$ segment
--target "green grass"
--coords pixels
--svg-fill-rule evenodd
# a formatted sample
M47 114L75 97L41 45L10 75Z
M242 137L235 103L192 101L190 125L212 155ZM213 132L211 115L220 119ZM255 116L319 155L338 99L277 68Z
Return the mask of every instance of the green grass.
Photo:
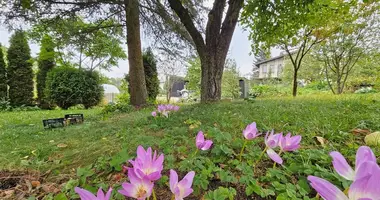
M11 112L0 113L0 170L11 170L33 169L43 171L54 169L65 172L94 163L93 167L109 169L103 166L113 162L114 167L120 165L126 158L134 155L137 145L151 146L165 153L165 169L173 168L182 171L194 170L198 173L208 167L211 161L218 167L220 163L229 165L223 169L226 173L243 175L248 172L236 170L243 166L233 164L242 145L242 131L248 123L255 121L261 131L271 130L289 132L302 135L302 149L296 153L284 154L285 164L289 169L300 166L304 167L303 171L293 176L302 178L310 174L320 175L336 182L341 180L314 166L318 165L330 169L332 164L327 152L334 150L340 151L353 162L358 147L364 144L364 135L356 135L352 133L353 129L365 129L372 132L380 130L380 94L369 94L367 95L343 95L339 96L329 95L271 98L260 98L251 102L244 101L226 102L211 104L198 104L183 106L178 113L167 119L162 118L155 120L149 117L152 107L127 114L115 114L103 119L100 109L87 110ZM50 130L43 130L41 119L63 116L66 113L79 113L85 114L85 124ZM183 162L183 158L188 158L195 151L194 138L199 130L203 130L214 142L214 147L211 153L203 152L198 156L203 156L203 164L196 161ZM260 137L247 146L244 156L248 165L251 166L260 153L259 146L263 145ZM269 189L270 183L277 180L273 174L268 175L263 169L270 168L272 163L265 159L258 173L263 177L256 179ZM203 180L207 180L211 177L196 177L195 184L200 189ZM327 141L325 146L319 145L314 136L324 137ZM190 128L189 123L201 122L200 127ZM215 188L220 185L227 186L223 182L214 186L207 182L209 188ZM380 147L373 147L375 154L379 157ZM212 167L213 173L219 173L220 168ZM68 147L60 148L57 144L64 144ZM267 173L277 173L275 171L268 171ZM282 192L275 190L276 195ZM242 199L247 197L237 196Z
M118 114L103 120L99 109L61 111L63 110L12 112L0 113L0 168L5 169L29 168L42 169L76 167L91 163L101 155L112 154L123 149L133 152L138 144L155 145L166 134L183 134L177 132L184 132L192 137L197 131L188 132L188 128L184 121L190 119L202 122L201 129L206 130L216 125L221 131L230 133L237 137L241 137L241 131L249 122L256 121L261 130L289 131L303 135L306 139L310 139L314 136L322 136L332 141L332 146L345 142L340 140L340 135L349 134L352 129L357 128L369 129L373 131L380 130L380 107L379 94L375 95L307 96L295 98L277 98L259 99L251 103L243 102L226 102L208 105L193 105L185 107L173 117L161 122L159 126L150 124L152 120L148 120L149 110L140 111L127 114ZM43 130L41 119L60 117L67 113L79 113L84 113L86 119L84 124L50 130ZM64 148L56 147L60 143L68 145ZM311 144L313 140L305 140Z

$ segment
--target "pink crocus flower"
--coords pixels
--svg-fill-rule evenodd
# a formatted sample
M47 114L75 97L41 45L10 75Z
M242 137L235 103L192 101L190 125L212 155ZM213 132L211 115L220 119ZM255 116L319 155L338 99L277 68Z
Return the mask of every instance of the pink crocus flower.
M256 123L254 122L248 125L247 126L243 131L243 135L247 140L251 140L257 137L262 134L260 134L258 133L258 129L256 127Z
M155 111L154 111L150 114L154 117L158 116L157 115L157 112Z
M320 195L324 200L380 200L380 191L378 183L380 179L380 168L375 162L370 161L366 162L363 162L360 166L358 170L358 174L360 174L360 178L357 178L351 185L349 189L348 196L347 196L337 187L326 180L318 177L312 176L308 176L308 181L309 179L311 185Z
M300 146L300 142L302 138L300 135L292 136L291 137L291 133L289 133L284 137L281 133L279 140L279 145L282 151L284 152L293 151L297 150Z
M196 145L198 149L202 150L206 150L210 149L213 143L212 140L205 140L204 135L202 131L199 131L197 136L196 139Z
M131 160L129 161L132 165L134 171L138 177L142 179L144 177L152 181L158 180L161 176L161 172L163 168L164 155L162 153L161 155L157 157L157 153L155 150L153 155L152 153L152 149L149 147L146 152L145 150L142 146L138 146L137 151L137 158L136 156L135 160Z
M272 149L277 147L279 143L279 140L282 134L281 133L275 134L274 135L274 130L273 129L269 135L269 132L266 133L265 138L265 143L268 148L272 148Z
M134 198L138 200L144 200L149 197L151 196L154 184L147 177L141 178L139 178L132 168L128 168L128 177L130 181L130 183L124 182L126 183L122 183L122 189L118 191L121 194L128 197Z
M178 177L177 172L171 169L170 172L170 188L171 192L175 195L175 200L182 200L186 197L190 195L193 191L193 189L191 188L194 176L195 176L195 172L193 171L190 172L186 174L184 178L180 181L178 183Z
M271 133L267 132L265 136L266 152L271 159L275 162L282 165L283 161L279 154L278 154L272 149L275 148L279 145L279 143L282 133L274 134L274 130L273 129Z
M175 111L177 111L181 108L178 106L174 106L173 109Z
M330 155L333 159L332 163L335 170L339 175L348 180L353 180L357 179L357 172L359 168L363 163L367 161L371 161L376 163L376 157L370 148L366 146L360 146L356 154L355 171L353 170L346 160L342 154L336 151L331 152Z
M105 195L102 189L100 187L99 189L96 196L90 192L84 189L77 187L74 188L75 192L80 195L81 200L109 200L112 192L112 188L109 188L108 192Z

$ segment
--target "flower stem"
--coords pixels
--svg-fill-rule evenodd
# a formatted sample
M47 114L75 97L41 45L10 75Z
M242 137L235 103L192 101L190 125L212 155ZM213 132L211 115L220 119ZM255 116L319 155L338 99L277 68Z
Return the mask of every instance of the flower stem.
M245 140L245 141L240 152L239 157L239 158L240 163L242 159L242 155L244 150L247 143L247 140Z
M274 170L276 168L276 164L278 163L274 162L273 167ZM283 152L281 149L280 152L278 153L279 157Z
M198 150L198 147L192 156L193 157L195 157L198 152L199 148Z
M156 195L154 189L152 189L153 199L153 200L157 200Z
M260 155L254 166L254 173L256 170L257 166L261 159L264 154L268 148L267 145Z

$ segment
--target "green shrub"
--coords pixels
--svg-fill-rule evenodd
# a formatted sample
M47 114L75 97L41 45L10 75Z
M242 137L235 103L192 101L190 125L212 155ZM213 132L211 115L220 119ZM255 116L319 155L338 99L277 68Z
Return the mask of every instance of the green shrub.
M51 103L56 104L63 109L67 109L72 106L79 104L83 104L85 108L89 108L96 105L101 101L103 94L103 89L100 84L99 76L94 72L90 72L77 69L69 67L60 67L54 69L48 73L46 84L45 93L46 97Z
M33 73L31 60L30 49L24 32L18 29L12 36L10 40L10 46L7 53L8 63L7 73L9 88L9 97L10 101L13 106L29 105L33 105L33 91L34 87L33 82Z
M1 44L0 45L0 99L7 99L8 88L7 84L6 69L6 64L4 60L4 56Z
M157 96L159 93L159 82L156 63L157 63L153 53L149 47L143 54L144 68L146 85L148 96L148 101L153 102L156 100Z
M41 107L44 108L49 108L50 106L45 100L44 91L47 73L55 66L55 61L54 57L55 55L54 48L54 44L50 36L46 35L42 38L40 52L38 58L38 66L39 70L37 74L37 100Z
M104 90L100 83L100 77L98 73L93 71L83 71L84 75L84 77L82 81L82 86L81 101L80 101L84 106L87 109L97 105L100 103L103 97Z
M131 112L135 110L133 106L129 104L123 103L110 103L103 107L102 113L105 114L113 113L116 112L127 113Z
M9 101L3 98L1 98L0 101L0 111L8 111L12 110L12 108Z

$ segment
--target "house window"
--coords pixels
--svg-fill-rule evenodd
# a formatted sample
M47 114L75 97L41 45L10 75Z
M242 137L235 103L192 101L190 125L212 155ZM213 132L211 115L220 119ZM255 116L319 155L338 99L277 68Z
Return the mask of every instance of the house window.
M265 65L263 65L262 70L263 74L266 74L267 72L267 66Z
M280 77L283 71L283 67L282 64L279 64L278 67L277 76Z

